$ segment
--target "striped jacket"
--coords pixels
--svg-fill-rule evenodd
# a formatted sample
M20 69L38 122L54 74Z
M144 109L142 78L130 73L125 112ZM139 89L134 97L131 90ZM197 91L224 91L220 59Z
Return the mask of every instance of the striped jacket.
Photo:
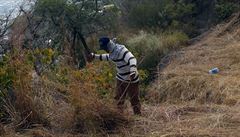
M108 54L93 54L93 55L95 59L111 61L115 63L116 64L117 74L116 78L121 81L125 82L136 83L139 81L139 77L137 69L137 61L136 59L130 51L123 45L112 43L109 44L114 44L114 47L112 52ZM133 74L131 73L135 73L135 79L134 77L131 81L130 78L130 74Z

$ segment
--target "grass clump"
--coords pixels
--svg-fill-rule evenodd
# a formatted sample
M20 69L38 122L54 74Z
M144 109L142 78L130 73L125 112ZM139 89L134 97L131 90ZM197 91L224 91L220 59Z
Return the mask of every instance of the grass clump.
M112 97L112 93L114 85L113 83L115 78L112 69L113 69L107 62L97 62L95 65L89 64L83 70L78 70L64 64L62 59L59 64L55 66L49 67L43 71L41 76L37 75L31 62L30 54L27 52L22 53L24 54L17 53L11 56L11 60L5 68L13 70L13 75L10 79L12 82L10 86L12 92L12 96L2 96L1 101L3 102L1 112L2 113L1 122L9 123L14 130L31 129L37 127L43 127L52 129L55 131L75 131L79 133L88 135L93 134L104 134L116 131L124 125L128 123L127 119L124 115L120 114L113 104ZM6 88L6 95L10 91Z
M70 94L69 98L71 103L75 109L75 130L78 132L88 134L99 134L99 133L103 134L116 131L124 125L128 123L128 121L125 116L118 112L118 111L114 104L113 97L114 85L113 83L115 78L112 73L112 67L108 63L96 62L95 65L88 64L86 68L80 71L75 70L71 71L70 76L71 81L69 85L69 94Z
M39 87L34 87L40 85L35 85L34 81L32 77L33 67L27 63L24 57L25 56L21 56L14 53L11 57L11 61L8 62L8 69L12 70L12 77L8 80L12 82L11 83L6 89L4 95L5 95L2 99L4 103L3 104L3 110L5 114L1 119L3 121L7 122L11 122L14 128L16 129L29 128L34 127L35 124L40 124L48 126L49 125L49 121L47 119L46 110L44 100L44 98L42 98L41 93L38 93Z
M157 34L148 33L143 31L142 31L128 40L127 41L127 45L134 54L138 59L138 64L140 69L145 70L151 73L153 73L156 68L156 67L163 57L169 53L176 50L180 49L180 48L185 46L188 39L187 35L181 32L168 32ZM145 81L149 81L149 78L148 80Z
M139 59L139 64L140 68L147 69L151 69L157 66L157 65L163 56L174 50L176 50L184 46L185 42L189 39L188 38L184 33L178 32L169 32L158 34L154 34L148 33L141 31L140 33L127 41L127 44L129 47L135 54Z

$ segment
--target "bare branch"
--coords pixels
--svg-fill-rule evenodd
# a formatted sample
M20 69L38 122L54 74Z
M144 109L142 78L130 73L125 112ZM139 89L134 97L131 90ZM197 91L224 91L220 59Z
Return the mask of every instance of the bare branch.
M0 23L1 27L0 25L1 28L0 29L0 38L4 37L11 26L12 25L11 18L13 11L13 9L11 12L2 19L0 21L1 25Z

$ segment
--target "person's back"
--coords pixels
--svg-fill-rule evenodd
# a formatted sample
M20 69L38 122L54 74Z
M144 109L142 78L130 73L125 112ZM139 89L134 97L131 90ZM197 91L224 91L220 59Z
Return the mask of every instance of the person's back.
M121 80L122 81L128 82L135 83L139 81L139 78L137 68L137 63L136 59L133 55L124 45L116 44L115 48L112 53L109 54L109 58L116 64L117 74L117 79ZM135 73L135 75L134 79L131 79L130 76L133 73ZM114 44L113 42L112 44Z

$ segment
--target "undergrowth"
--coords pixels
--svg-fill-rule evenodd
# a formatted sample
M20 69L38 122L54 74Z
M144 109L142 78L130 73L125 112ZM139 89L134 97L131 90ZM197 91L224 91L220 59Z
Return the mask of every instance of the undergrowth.
M113 104L114 104L110 97L113 95L114 87L114 73L113 68L109 63L97 62L94 64L88 64L85 69L80 70L74 69L61 63L63 60L57 65L43 70L41 76L37 75L32 65L32 61L34 61L34 57L31 50L21 54L17 53L9 57L11 61L1 65L5 65L1 69L1 76L5 76L5 79L1 79L1 85L5 84L5 88L0 92L6 91L6 96L1 94L1 102L3 102L1 112L1 120L11 124L14 129L17 130L36 127L42 125L49 128L56 127L61 127L61 125L55 125L58 124L68 125L69 126L64 128L72 129L83 134L93 134L112 132L129 122L124 116L119 113ZM61 109L70 110L66 116L63 114L58 115L58 110L61 111ZM63 123L58 123L53 120L59 116ZM43 57L43 59L51 58L52 54L41 54L44 56L51 56L49 57ZM14 76L8 77L11 74L6 70L11 69ZM47 60L46 62L43 62L46 66L50 64ZM9 92L13 92L12 96L8 96ZM7 84L8 80L12 84ZM36 53L41 51L32 51ZM68 120L72 120L70 124ZM57 101L60 105L56 104ZM66 104L65 106L60 104Z

